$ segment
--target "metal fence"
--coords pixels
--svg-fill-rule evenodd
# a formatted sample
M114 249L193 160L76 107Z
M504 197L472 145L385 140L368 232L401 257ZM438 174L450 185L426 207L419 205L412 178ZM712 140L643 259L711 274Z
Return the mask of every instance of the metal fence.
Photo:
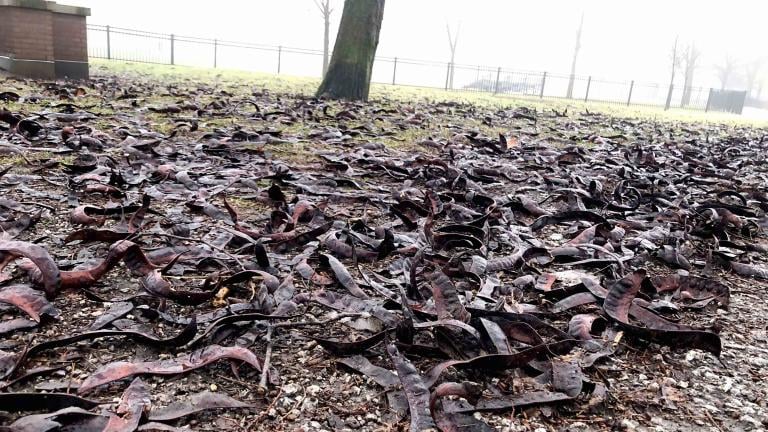
M542 72L513 70L501 67L480 66L379 56L374 61L372 81L376 83L445 89L451 91L483 92L497 95L524 96L545 99L569 99L611 104L704 110L725 109L708 103L714 89L698 87L684 87L631 81L609 81L590 76L576 76L553 74ZM200 38L88 24L88 52L90 57L117 60L161 64L238 69L302 76L321 76L323 51L317 50ZM740 108L729 105L727 109L740 113Z

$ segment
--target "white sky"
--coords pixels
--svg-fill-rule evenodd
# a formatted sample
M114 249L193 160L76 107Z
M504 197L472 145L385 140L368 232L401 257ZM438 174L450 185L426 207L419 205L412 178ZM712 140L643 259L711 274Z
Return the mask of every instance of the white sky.
M719 86L712 67L729 53L744 63L759 58L767 59L764 69L768 72L768 49L765 24L768 19L768 3L763 0L731 0L727 2L706 0L652 0L638 1L612 0L387 0L378 54L384 56L443 61L450 60L445 24L462 25L455 62L464 64L502 66L516 69L568 74L579 17L583 11L585 20L577 74L624 81L633 79L644 82L669 82L670 55L675 36L679 35L681 45L694 41L702 54L694 85ZM88 22L136 29L248 42L318 49L322 49L322 19L312 0L205 0L58 0L62 3L91 7L93 13ZM332 44L344 0L332 0L336 8L332 26ZM744 67L740 67L737 72L742 76Z

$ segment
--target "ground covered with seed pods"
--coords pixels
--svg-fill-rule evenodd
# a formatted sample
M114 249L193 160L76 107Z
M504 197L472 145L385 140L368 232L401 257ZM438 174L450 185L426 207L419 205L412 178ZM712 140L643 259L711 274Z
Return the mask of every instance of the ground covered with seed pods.
M753 126L672 123L619 118L585 111L478 106L449 102L379 100L364 104L317 100L237 81L98 75L89 83L41 82L4 78L0 91L0 424L12 431L335 430L443 430L760 430L767 426L768 334L767 284L768 130Z

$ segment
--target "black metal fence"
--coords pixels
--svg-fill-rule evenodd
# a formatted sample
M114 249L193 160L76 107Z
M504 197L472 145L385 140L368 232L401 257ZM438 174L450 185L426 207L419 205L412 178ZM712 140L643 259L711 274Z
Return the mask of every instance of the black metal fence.
M576 76L553 74L542 72L513 70L500 67L479 66L379 56L375 58L372 81L377 83L434 88L456 91L480 92L498 95L520 95L544 99L569 99L622 105L709 110L724 110L741 113L738 103L714 104L709 101L711 94L726 97L720 92L713 93L713 89L700 87L684 87L631 81L609 81L590 76ZM323 51L317 50L200 38L88 24L88 49L89 57L147 63L239 69L300 76L321 76Z

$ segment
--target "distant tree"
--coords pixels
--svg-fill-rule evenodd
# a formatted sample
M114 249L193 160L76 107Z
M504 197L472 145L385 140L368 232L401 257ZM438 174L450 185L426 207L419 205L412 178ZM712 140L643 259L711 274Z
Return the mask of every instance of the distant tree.
M745 74L747 89L747 96L753 96L753 92L756 90L756 86L758 83L763 61L763 59L756 59L746 64L745 69Z
M721 84L721 91L726 89L733 74L736 68L736 61L734 57L727 53L723 60L723 62L715 65L715 69L719 80Z
M459 35L461 26L459 24L455 35L452 35L450 26L446 23L447 32L448 36L451 55L448 74L448 81L447 86L451 89L453 89L454 78L455 62L455 54Z
M690 43L685 49L682 55L682 61L684 65L684 83L683 96L681 105L685 106L689 105L692 91L693 80L695 71L698 66L698 62L701 52L696 48L695 43Z
M671 75L667 98L666 100L665 109L669 109L671 102L676 74L677 68L681 64L682 60L682 56L678 48L679 36L676 36L675 40L671 54Z
M379 36L383 19L385 0L346 0L341 19L332 57L326 74L317 92L318 96L341 99L360 100L367 100L369 93L372 70L379 40Z
M581 47L581 38L583 26L584 18L584 14L582 13L578 30L576 34L576 39L572 61L570 73L570 77L568 86L567 91L567 98L572 98L575 79L576 66L577 62L578 55Z
M334 9L330 7L330 0L313 0L323 16L324 22L324 38L323 61L322 76L325 77L328 68L330 55L330 18Z

